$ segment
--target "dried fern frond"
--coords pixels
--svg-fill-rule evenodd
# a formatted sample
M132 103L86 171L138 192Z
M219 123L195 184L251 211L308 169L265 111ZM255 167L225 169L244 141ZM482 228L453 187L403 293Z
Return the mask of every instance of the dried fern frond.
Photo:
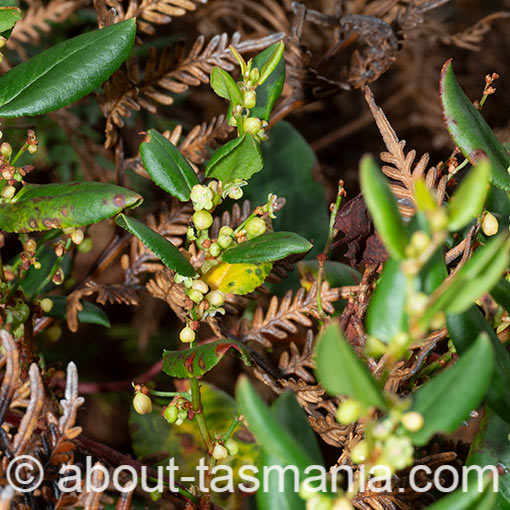
M174 100L170 94L181 94L189 89L209 82L209 75L213 67L217 66L229 71L233 70L235 59L228 46L233 45L240 53L258 51L282 39L282 34L274 34L261 38L241 41L241 34L237 32L230 37L225 33L213 37L207 44L204 36L199 36L188 52L185 43L181 42L165 48L159 55L154 48L150 49L142 78L137 60L133 59L114 73L112 77L104 84L104 94L98 102L106 119L106 147L112 147L117 138L116 127L124 127L124 117L131 116L131 110L138 111L143 108L152 113L157 111L156 104L171 105Z
M395 182L391 184L391 188L398 201L401 214L407 217L414 216L416 205L414 195L414 183L420 179L424 179L428 188L433 189L436 184L438 173L434 166L427 171L429 159L428 153L423 154L415 165L416 150L411 150L405 155L404 148L406 144L405 140L399 140L396 134L383 111L376 104L371 90L366 86L365 91L365 98L386 146L387 151L380 154L381 161L389 164L382 166L383 173ZM438 205L443 202L446 184L446 176L443 176L438 184L436 192L436 198Z
M493 23L498 20L510 18L510 12L501 11L499 12L493 13L481 19L476 24L461 32L450 35L443 35L440 39L443 44L452 45L465 49L477 52L481 50L481 44L485 36L492 28Z
M188 133L184 139L178 146L179 149L187 159L196 164L200 164L210 157L211 153L210 149L215 149L218 145L219 141L224 140L233 132L234 128L227 123L226 115L221 115L213 118L208 122L204 122L196 126Z
M312 383L315 381L314 376L305 368L314 368L315 364L313 358L313 346L314 336L312 331L308 329L307 333L306 342L302 352L300 353L298 348L294 342L291 342L289 351L284 351L280 358L278 368L284 376L294 375L307 382Z
M98 15L98 20L100 28L107 26L135 17L137 18L137 26L140 31L150 35L154 34L156 30L153 24L166 24L170 23L173 17L182 17L188 12L195 11L198 4L205 4L208 0L129 0L128 5L126 10L122 0L94 0L94 6Z
M146 287L147 291L154 297L165 301L179 318L182 322L185 320L186 313L185 309L186 297L187 297L183 286L174 282L174 273L166 268L157 273L147 282Z
M66 317L69 330L75 333L78 329L78 313L84 308L81 302L81 298L97 294L96 301L101 304L111 303L118 304L124 304L133 306L138 304L139 300L136 290L133 286L118 284L99 284L89 279L85 284L85 286L74 291L67 296L66 309Z
M285 339L288 335L298 333L298 326L309 327L313 325L311 317L318 318L317 305L317 285L315 282L307 293L304 288L300 288L293 298L291 290L280 300L276 295L272 297L266 313L260 305L256 310L252 322L243 321L241 324L240 335L243 341L256 341L269 348L271 344L267 337L273 337L280 340ZM323 282L321 290L321 297L324 310L328 313L333 313L334 309L333 303L340 298L340 289L330 289L328 282Z

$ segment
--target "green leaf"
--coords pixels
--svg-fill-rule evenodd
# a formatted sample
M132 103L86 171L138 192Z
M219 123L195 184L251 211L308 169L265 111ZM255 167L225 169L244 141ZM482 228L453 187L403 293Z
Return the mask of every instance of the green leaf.
M154 129L150 129L148 133L150 137L150 141L140 144L140 154L145 168L151 177L155 184L173 196L184 202L189 200L191 189L195 185L200 183L193 169L178 149L166 138Z
M444 282L434 293L435 297L423 316L421 322L425 326L438 312L453 313L461 313L473 304L483 294L490 291L500 278L503 272L507 267L510 259L509 254L510 247L507 234L502 234L490 240L485 246L478 249L472 257L455 275L452 280Z
M399 262L390 258L386 262L379 281L370 301L365 320L365 326L368 334L374 336L381 341L388 344L397 333L407 331L407 315L405 309L406 303L407 283L406 276L401 271Z
M0 78L0 117L14 117L43 114L63 107L76 101L89 93L104 82L121 64L128 56L134 41L135 31L135 18L66 40L13 68Z
M427 510L504 510L503 507L494 506L497 495L492 489L493 483L493 476L485 476L481 481L481 492L478 483L478 476L468 478L468 483L467 490L459 489L452 493L442 498L437 502L427 508Z
M489 181L491 166L487 159L483 159L474 167L464 179L454 193L449 202L449 221L448 228L452 231L458 231L464 227L480 214L486 198L490 186Z
M224 70L218 67L213 67L210 77L210 82L211 86L217 95L228 100L235 105L239 105L243 103L241 92L238 86L232 77Z
M453 433L468 416L470 412L477 408L480 404L492 378L494 363L494 352L490 340L486 334L481 334L471 348L451 367L437 375L415 392L412 410L421 413L425 420L424 426L419 431L409 434L415 445L424 446L437 432Z
M78 319L80 323L86 323L99 325L110 328L111 324L109 318L103 310L94 304L86 301L82 301L83 309L78 312ZM43 315L64 320L66 319L66 306L67 298L64 296L48 296L53 302L53 307L50 312L43 313Z
M270 262L280 260L291 254L303 253L309 251L312 247L311 243L297 234L290 232L270 232L227 249L222 256L223 261L234 264L239 263L251 263Z
M181 378L200 377L209 371L220 362L225 355L232 349L232 352L236 352L247 366L251 366L251 359L249 353L243 344L235 340L224 339L209 343L205 343L183 351L169 351L165 350L163 354L163 371L168 375L172 377Z
M323 331L318 340L315 354L317 378L327 392L333 395L343 395L354 398L368 406L373 406L383 410L387 408L385 400L377 382L361 359L357 356L341 333L337 324L331 324Z
M397 203L387 181L372 156L367 155L362 158L360 165L361 171L361 187L364 199L374 224L388 251L393 258L400 260L405 257L405 249L407 245L409 236L407 229L402 220Z
M311 428L305 413L297 401L293 392L286 391L275 400L271 410L278 423L287 429L290 434L301 444L313 460L314 464L323 465L323 461L315 433ZM279 491L279 474L275 471L270 471L268 475L268 483L267 490L261 490L257 492L256 497L259 510L305 510L305 502L293 489L294 476L292 472L286 471L284 476L283 491ZM263 467L276 465L286 467L271 453L271 449L262 448L259 463L259 478L261 482Z
M491 129L482 116L462 90L456 79L451 64L452 58L444 64L441 74L440 92L444 121L449 132L454 142L461 150L464 155L472 164L476 164L481 157L486 157L490 160L491 168L491 181L496 187L506 190L510 190L510 177L508 170L510 163L510 156L503 146L494 135Z
M242 136L228 142L217 150L213 155L206 166L205 173L207 177L215 178L225 183L229 183L236 179L248 179L255 173L261 170L263 166L261 151L259 146L252 133L245 133Z
M18 21L22 18L21 10L16 7L0 7L0 34L5 31L10 30L16 23Z
M504 419L510 423L510 356L494 331L480 311L476 306L473 306L461 314L451 314L447 316L447 323L448 331L458 353L462 355L472 346L481 333L485 333L488 335L495 353L495 366L493 377L485 398L486 402Z
M117 224L137 237L148 248L156 255L157 255L166 266L175 271L182 276L191 277L195 276L195 271L193 267L179 250L168 240L141 222L133 218L120 214L116 219Z
M264 120L269 121L270 115L276 101L282 93L285 80L285 61L281 56L276 67L262 85L258 86L256 90L256 106L251 110L250 115ZM261 70L266 63L270 61L273 55L283 54L282 42L278 42L267 48L256 56L253 61L253 65Z
M509 445L510 425L504 421L495 413L493 408L486 408L486 413L481 425L480 429L471 446L470 452L466 464L469 466L478 466L482 467L489 466L503 466L507 469L510 464L510 450ZM506 469L499 473L498 481L499 489L497 493L494 493L495 499L494 506L487 507L488 510L508 510L510 507L510 472ZM472 510L478 510L482 507L478 506Z
M41 231L59 228L77 227L97 223L115 215L124 209L138 206L144 200L139 194L122 187L110 184L95 182L71 182L63 184L25 185L11 201L0 203L0 228L8 232L26 232Z
M270 410L253 388L250 382L246 376L241 376L238 381L236 387L236 398L241 412L246 419L249 430L255 437L258 443L264 448L268 449L277 460L285 465L294 465L302 472L309 466L313 464L313 460L301 444L290 434L286 428L280 425Z

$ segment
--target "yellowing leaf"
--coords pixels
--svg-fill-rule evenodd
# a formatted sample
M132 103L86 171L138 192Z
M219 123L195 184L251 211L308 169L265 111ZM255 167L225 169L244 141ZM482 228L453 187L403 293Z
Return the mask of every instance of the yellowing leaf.
M240 295L246 294L253 291L262 284L272 269L272 263L270 262L255 264L244 263L240 264L230 264L223 262L210 269L202 278L211 288L219 290L226 293L230 293Z

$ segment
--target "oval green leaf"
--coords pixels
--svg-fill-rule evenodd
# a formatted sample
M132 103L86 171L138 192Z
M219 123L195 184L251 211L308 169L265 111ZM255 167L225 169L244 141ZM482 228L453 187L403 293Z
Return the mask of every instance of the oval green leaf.
M157 255L166 266L175 271L182 276L191 277L195 276L195 271L193 267L179 250L179 249L164 237L147 226L144 223L120 213L116 219L117 224L134 235L148 248L156 255Z
M390 258L386 262L379 281L370 301L365 320L365 325L367 333L375 337L379 340L385 343L389 343L396 334L400 332L404 332L408 331L407 316L405 309L406 305L407 283L406 277L400 269L400 262Z
M150 141L140 144L140 154L145 168L151 177L155 184L173 196L184 202L189 200L192 187L199 183L198 179L193 169L178 149L166 138L154 129L150 129L148 133L150 137Z
M229 183L236 179L248 179L255 173L259 171L263 168L263 162L260 147L252 133L245 133L242 136L230 141L218 149L213 155L206 166L205 173L207 177L215 178L225 183Z
M472 164L476 164L481 157L487 157L491 164L491 182L499 188L510 191L510 176L507 171L510 166L510 156L503 146L496 137L480 113L465 94L457 81L453 71L450 58L444 65L441 73L440 92L444 122L454 142L461 150L464 155Z
M251 365L251 359L248 351L243 344L235 340L224 339L209 343L202 344L192 348L182 351L169 351L165 350L163 354L163 371L168 375L172 377L181 378L200 377L216 366L229 351L233 352L239 356L247 366Z
M0 117L14 117L43 114L63 107L76 101L91 92L109 77L129 55L134 40L136 27L134 18L117 24L72 38L60 43L13 68L0 78Z
M477 306L473 306L462 314L450 314L447 318L447 325L448 331L458 353L462 355L472 346L481 333L486 333L489 337L495 352L495 367L492 381L485 397L486 402L505 420L510 424L510 356L494 331L480 311Z
M314 464L313 460L304 448L300 442L296 440L286 428L279 423L268 407L254 389L246 376L241 376L238 381L236 388L236 399L238 403L240 411L246 419L248 428L262 448L269 449L271 453L277 460L285 465L294 465L302 472L309 466Z
M488 193L490 187L489 183L491 168L489 161L487 159L483 159L474 167L464 179L454 193L449 202L449 220L448 227L450 231L459 231L480 214Z
M271 72L265 80L263 84L257 87L256 92L256 106L251 110L250 115L264 120L269 121L271 112L277 99L278 99L282 92L285 80L285 62L283 56L284 46L281 41L270 46L256 56L253 61L253 65L261 70ZM278 62L275 68L273 64L276 60Z
M304 253L310 250L313 245L308 241L297 234L290 232L271 232L236 245L226 250L222 257L223 261L233 264L242 263L251 263L270 262L280 260L291 254Z
M409 235L401 217L396 200L386 180L377 164L372 156L366 154L362 159L360 164L361 174L361 187L364 199L376 229L384 243L388 251L393 258L400 260L404 258Z
M315 354L317 379L332 396L343 395L354 398L368 406L373 406L383 410L387 408L384 397L375 379L369 371L367 367L352 349L342 334L337 324L331 324L323 331L318 340Z
M0 229L10 232L28 232L49 230L59 228L78 227L93 224L118 214L122 209L139 206L143 200L139 194L124 188L110 184L94 182L72 182L63 184L25 185L10 202L0 203Z
M217 95L228 100L235 105L239 105L243 103L241 92L238 86L232 77L224 70L218 67L213 67L210 77L210 82L211 86Z
M409 434L415 445L422 446L428 443L434 434L441 432L448 433L453 433L468 416L470 412L477 408L480 404L492 379L494 363L494 352L490 340L483 332L469 350L458 360L456 364L437 375L415 392L412 410L421 413L425 420L424 425L419 431Z

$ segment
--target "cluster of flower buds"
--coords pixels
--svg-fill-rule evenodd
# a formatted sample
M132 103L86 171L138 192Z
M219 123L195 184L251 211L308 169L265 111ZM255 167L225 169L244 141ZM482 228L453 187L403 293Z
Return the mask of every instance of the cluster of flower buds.
M188 417L189 413L187 407L188 403L185 399L179 398L176 399L162 410L162 415L165 420L170 424L174 424L178 426L182 424Z
M340 495L335 498L333 495L326 495L311 487L305 482L301 486L299 494L302 499L306 501L306 510L355 510L348 498L340 490Z
M369 422L366 426L366 437L354 446L350 453L351 461L355 464L365 464L369 466L384 466L388 473L392 474L412 464L414 451L411 439L407 436L407 432L416 432L424 426L424 418L420 413L413 411L406 411L409 405L408 401L403 401L392 409L387 417L374 422ZM344 425L350 424L368 415L370 411L361 403L354 399L348 399L340 404L337 413L337 420Z
M217 440L213 447L212 456L215 460L219 461L224 460L229 456L236 456L239 452L239 446L237 442L233 438L229 438L225 441Z

